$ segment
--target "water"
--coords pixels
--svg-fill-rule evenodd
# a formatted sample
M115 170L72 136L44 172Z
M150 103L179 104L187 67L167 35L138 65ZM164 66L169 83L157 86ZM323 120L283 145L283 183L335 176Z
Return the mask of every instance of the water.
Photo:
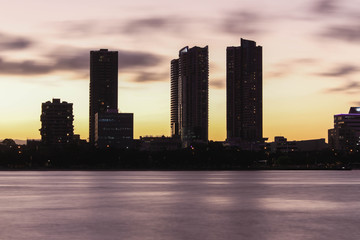
M358 240L360 235L360 171L286 171L192 172L140 171L128 172L37 172L0 172L0 240L14 239L19 240L45 239L108 240L121 239L140 240L161 239L192 240L233 239L260 240L269 239L274 240L335 239Z

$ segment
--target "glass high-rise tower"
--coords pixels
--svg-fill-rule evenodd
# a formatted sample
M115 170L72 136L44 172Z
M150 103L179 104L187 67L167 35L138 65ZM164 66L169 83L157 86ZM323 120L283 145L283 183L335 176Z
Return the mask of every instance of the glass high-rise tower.
M241 46L227 47L227 75L226 87L227 97L227 141L253 142L262 141L263 137L262 100L262 46L256 46L256 42L248 40L241 39Z
M179 79L179 59L175 59L171 61L171 134L173 137L178 136L180 135L179 130Z
M185 47L179 51L179 58L171 61L171 122L172 134L173 136L180 135L183 145L186 146L194 142L208 142L208 97L209 79L208 46L203 48L199 47L188 48L190 47Z

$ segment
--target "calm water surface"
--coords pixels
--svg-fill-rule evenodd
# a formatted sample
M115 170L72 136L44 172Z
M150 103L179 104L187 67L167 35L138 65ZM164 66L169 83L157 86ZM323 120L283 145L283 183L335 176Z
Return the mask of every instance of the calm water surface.
M360 239L360 171L286 171L192 172L145 172L37 172L0 172L0 239L24 239L28 240L41 239L112 240L116 239L145 240L177 239L188 240L236 239L257 240L302 240L306 239L327 240L331 239L344 240Z

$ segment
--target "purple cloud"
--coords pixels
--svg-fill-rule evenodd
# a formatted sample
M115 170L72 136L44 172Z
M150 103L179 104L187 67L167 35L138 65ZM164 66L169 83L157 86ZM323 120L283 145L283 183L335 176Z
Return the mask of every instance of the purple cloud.
M294 68L301 66L307 66L315 63L319 60L311 58L299 58L297 59L293 59L283 62L274 65L269 72L266 73L265 77L267 78L271 78L275 79L277 78L281 78L290 74L294 72Z
M314 5L312 7L313 12L317 13L318 14L329 14L333 13L338 9L337 0L318 0L320 1L315 1Z
M168 81L169 79L169 73L167 72L162 73L152 72L136 72L137 74L136 78L132 81L139 83L151 82L160 81Z
M47 65L41 64L34 61L29 60L16 62L12 61L7 61L1 58L0 59L0 73L2 74L6 74L13 75L11 74L18 75L31 75L46 74L50 72L51 72L51 67Z
M262 31L259 27L260 24L263 20L262 16L257 13L258 12L252 11L254 12L248 11L242 11L238 12L235 12L227 14L221 26L220 27L221 30L227 33L239 35L257 34L261 32Z
M347 25L345 25L329 26L325 31L320 34L321 37L324 37L330 39L336 39L345 41L350 42L360 42L360 24L355 23L351 23Z
M225 80L221 79L218 79L214 80L210 80L210 87L214 88L215 89L224 89L226 85L225 82Z
M318 75L328 77L343 77L360 71L360 68L357 66L352 65L348 64L349 65L345 65L337 67L331 71L330 72L326 72L318 74Z
M13 75L39 75L59 71L65 71L72 72L83 77L89 70L89 50L72 48L72 51L61 53L55 52L44 55L50 60L46 62L38 62L33 60L15 61L10 61L0 57L0 74ZM156 66L164 60L162 56L146 52L138 51L118 50L119 60L119 70L124 71L131 69L141 68L142 69Z
M335 88L332 88L325 90L325 93L338 93L353 94L357 94L359 92L360 88L360 83L358 82L351 81L351 82L344 83L343 85Z
M17 37L4 34L0 33L0 49L3 50L17 50L24 49L30 47L33 43L30 39L22 37Z

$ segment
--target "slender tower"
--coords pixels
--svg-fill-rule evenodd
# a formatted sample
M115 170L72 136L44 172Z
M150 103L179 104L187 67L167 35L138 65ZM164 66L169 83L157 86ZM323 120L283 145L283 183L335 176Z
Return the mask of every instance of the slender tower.
M179 84L179 59L175 59L171 61L171 136L174 137L178 137L179 135Z
M256 46L256 42L243 39L241 39L241 46L231 47L227 47L227 132L227 141L254 142L261 141L263 137L262 102L262 46Z
M89 124L89 136L90 144L94 144L95 138L95 113L105 113L109 109L118 109L118 51L109 51L106 49L101 49L98 51L90 51L90 89Z
M191 48L185 47L179 51L179 58L171 61L171 114L172 118L171 122L173 131L173 136L176 135L176 126L178 126L178 132L185 147L192 143L197 142L207 143L208 139L208 89L209 81L208 77L209 73L208 54L208 46L204 47L205 48L195 47Z

